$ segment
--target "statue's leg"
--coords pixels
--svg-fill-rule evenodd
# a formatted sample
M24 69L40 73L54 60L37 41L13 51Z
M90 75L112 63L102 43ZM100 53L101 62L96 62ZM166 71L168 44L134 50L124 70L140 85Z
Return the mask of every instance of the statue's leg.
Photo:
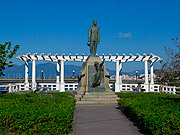
M93 52L93 42L91 40L90 45L90 56L92 56Z
M97 46L97 42L94 42L94 56L96 56Z

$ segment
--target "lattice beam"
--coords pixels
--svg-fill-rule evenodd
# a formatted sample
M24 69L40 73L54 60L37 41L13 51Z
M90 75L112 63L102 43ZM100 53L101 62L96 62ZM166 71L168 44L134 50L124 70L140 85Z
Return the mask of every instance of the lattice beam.
M27 54L21 55L20 55L17 57L16 58L20 59L22 61L28 61L39 60L54 61L54 62L63 60L64 61L83 61L83 62L89 57L84 55L85 54L79 55L77 54L73 56L71 53L68 55L63 54L59 55L57 53L53 55L51 55L51 53L44 55L44 53L37 55L37 53L32 54L28 53ZM104 55L100 56L101 59L105 59L105 61L110 61L114 62L119 61L123 62L140 61L148 61L153 63L156 62L160 61L163 59L158 56L151 53L150 55L143 53L145 54L141 55L137 53L137 55L133 55L131 52L130 55L126 55L124 52L122 56L120 56L117 52L114 56L110 53L109 55Z

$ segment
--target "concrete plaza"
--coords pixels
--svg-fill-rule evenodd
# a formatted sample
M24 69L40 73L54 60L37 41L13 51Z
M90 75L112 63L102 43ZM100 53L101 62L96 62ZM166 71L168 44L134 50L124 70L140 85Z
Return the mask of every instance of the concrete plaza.
M73 132L72 131L71 135L138 135L142 134L138 131L137 127L134 126L132 122L127 119L117 108L117 104L91 104L87 105L76 105L76 107L74 119Z

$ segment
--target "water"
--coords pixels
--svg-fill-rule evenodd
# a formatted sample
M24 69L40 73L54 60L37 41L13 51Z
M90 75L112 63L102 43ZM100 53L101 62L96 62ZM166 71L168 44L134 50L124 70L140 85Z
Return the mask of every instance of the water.
M2 94L2 90L5 90L5 87L0 87L0 94Z
M5 90L5 87L0 87L0 91Z

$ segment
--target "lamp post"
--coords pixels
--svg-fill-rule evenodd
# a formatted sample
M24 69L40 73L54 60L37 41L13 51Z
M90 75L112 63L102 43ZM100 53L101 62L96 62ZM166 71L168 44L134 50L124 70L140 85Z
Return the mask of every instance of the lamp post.
M43 70L41 70L42 78L42 83L43 81Z
M136 84L137 82L137 77L138 71L136 69Z
M73 78L74 80L74 75L75 71L73 69Z

